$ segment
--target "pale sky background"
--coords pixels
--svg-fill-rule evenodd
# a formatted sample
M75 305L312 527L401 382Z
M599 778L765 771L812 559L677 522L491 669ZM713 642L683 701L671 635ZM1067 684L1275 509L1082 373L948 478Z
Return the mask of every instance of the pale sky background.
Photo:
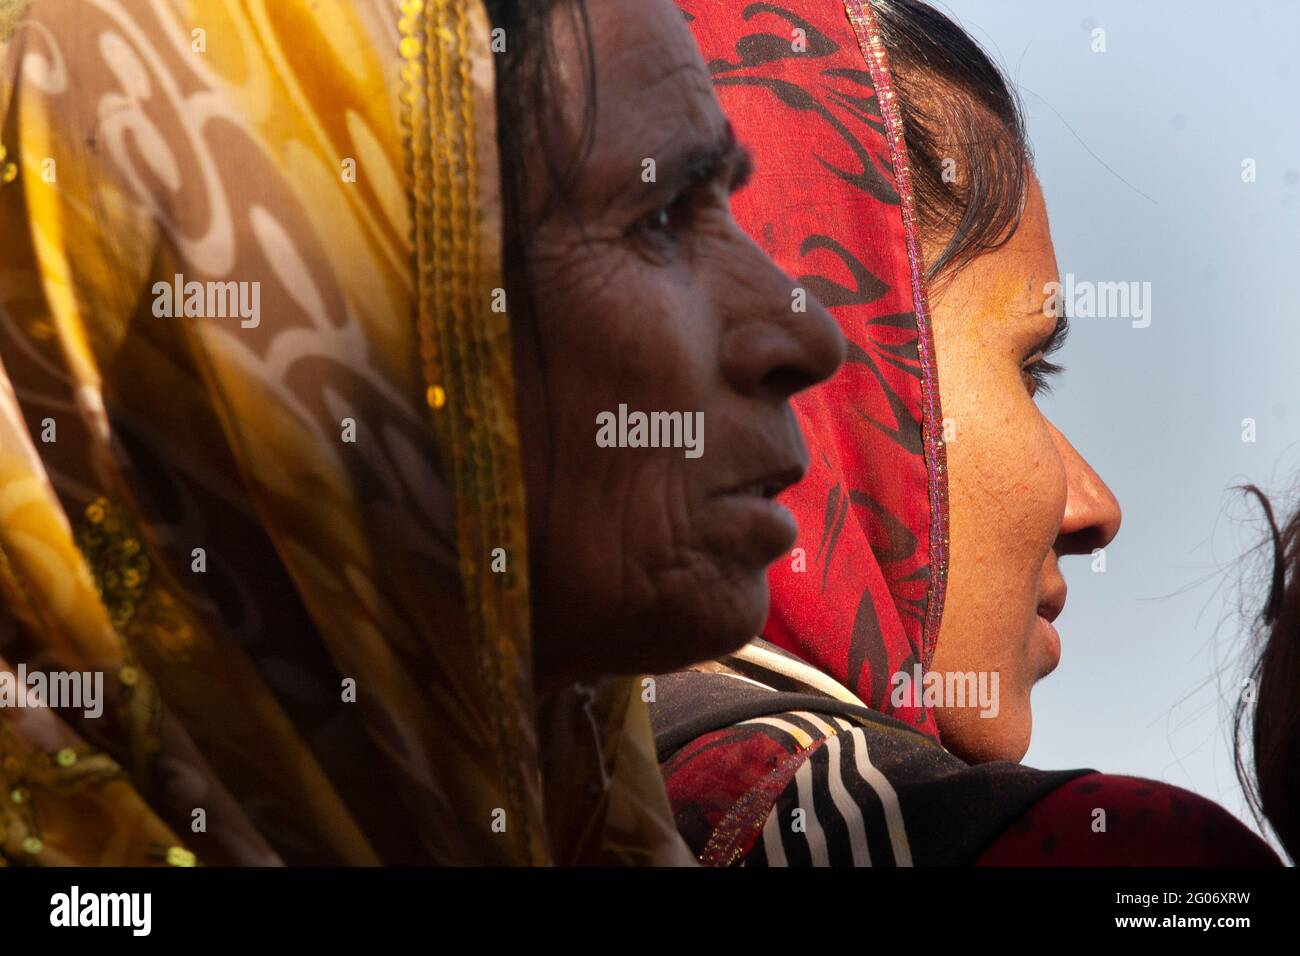
M1293 502L1300 479L1300 313L1293 285L1300 277L1300 7L1294 0L1254 0L1232 5L1201 0L938 0L1001 63L1019 87L1047 201L1061 273L1095 281L1148 280L1152 287L1152 325L1137 330L1125 319L1077 319L1061 359L1068 370L1043 403L1046 412L1106 479L1124 506L1123 529L1107 552L1107 573L1093 573L1086 557L1065 560L1069 602L1060 622L1064 651L1061 667L1034 691L1034 735L1026 763L1046 768L1083 766L1155 778L1199 792L1250 820L1231 763L1229 705L1238 693L1243 649L1241 555L1263 530L1231 487L1249 479ZM1257 182L1242 183L1242 161L1256 160ZM1245 417L1256 421L1256 442L1241 439ZM1096 27L1105 29L1106 52L1091 51Z

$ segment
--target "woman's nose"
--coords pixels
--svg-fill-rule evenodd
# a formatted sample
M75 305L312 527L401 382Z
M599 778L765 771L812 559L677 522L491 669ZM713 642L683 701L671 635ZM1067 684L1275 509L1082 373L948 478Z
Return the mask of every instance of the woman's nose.
M751 242L752 253L763 260L749 274L751 281L735 288L722 305L730 314L723 340L723 369L732 386L742 393L770 401L783 402L796 393L831 377L845 359L845 342L837 323L811 293L796 284Z
M1049 423L1054 441L1065 465L1067 480L1067 494L1065 511L1058 536L1056 551L1061 554L1085 554L1109 544L1118 533L1122 519L1121 508L1114 494L1097 473L1061 433Z

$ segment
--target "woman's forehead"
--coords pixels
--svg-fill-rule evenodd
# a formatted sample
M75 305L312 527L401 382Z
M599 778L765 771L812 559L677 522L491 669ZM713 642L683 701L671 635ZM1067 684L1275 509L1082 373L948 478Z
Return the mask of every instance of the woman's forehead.
M611 0L588 6L589 20L585 26L558 8L554 25L555 62L561 66L552 109L566 121L551 126L546 136L560 154L574 155L585 149L578 174L582 184L575 197L587 218L611 207L639 203L649 184L660 181L690 157L710 151L728 138L728 125L713 91L712 82L683 16L669 0ZM572 65L584 61L588 41L593 65L594 97L588 87L588 75Z

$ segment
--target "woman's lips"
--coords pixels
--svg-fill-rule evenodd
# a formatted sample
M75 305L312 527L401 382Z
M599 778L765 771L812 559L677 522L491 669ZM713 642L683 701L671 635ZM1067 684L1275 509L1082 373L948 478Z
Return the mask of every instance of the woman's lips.
M779 494L801 479L806 469L802 464L776 470L758 478L731 487L716 494L713 499L726 511L724 521L735 538L735 547L758 567L763 567L793 545L797 536L798 526L794 515L775 499Z
M1041 635L1046 647L1049 658L1049 664L1043 675L1053 672L1059 664L1062 654L1062 647L1059 633L1052 622L1040 613L1037 617L1036 626Z
M803 478L806 468L804 464L792 464L736 485L717 493L724 497L737 496L773 499Z
M763 529L769 534L778 535L784 539L787 530L791 545L797 533L797 523L792 513L775 498L777 493L763 487L744 486L719 495L720 502L730 509L735 509L737 519L742 517L757 521L765 525L775 525L776 527Z
M731 495L752 496L770 499L774 498L784 489L780 483L772 481L759 481L733 489L725 494Z
M1061 638L1054 624L1064 608L1067 596L1067 587L1057 571L1053 576L1045 594L1038 604L1036 628L1040 633L1047 650L1049 662L1043 676L1054 671L1059 664L1062 654Z

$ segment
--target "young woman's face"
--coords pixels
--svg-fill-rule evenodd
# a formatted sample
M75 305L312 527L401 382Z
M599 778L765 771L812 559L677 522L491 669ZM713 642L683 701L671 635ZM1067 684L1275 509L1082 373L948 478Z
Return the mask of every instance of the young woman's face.
M1057 563L1063 554L1087 554L1106 545L1118 531L1121 509L1108 487L1040 411L1034 395L1050 365L1044 358L1062 339L1058 318L1045 309L1046 285L1059 277L1039 183L1031 180L1024 218L1012 239L1002 248L979 258L931 294L931 306L946 429L950 504L950 563L944 614L932 669L938 672L997 672L999 696L997 717L981 717L979 707L940 709L936 715L944 743L950 750L972 762L1000 759L1019 761L1029 746L1032 722L1030 692L1034 684L1059 664L1061 643L1052 622L1065 604L1066 586Z

